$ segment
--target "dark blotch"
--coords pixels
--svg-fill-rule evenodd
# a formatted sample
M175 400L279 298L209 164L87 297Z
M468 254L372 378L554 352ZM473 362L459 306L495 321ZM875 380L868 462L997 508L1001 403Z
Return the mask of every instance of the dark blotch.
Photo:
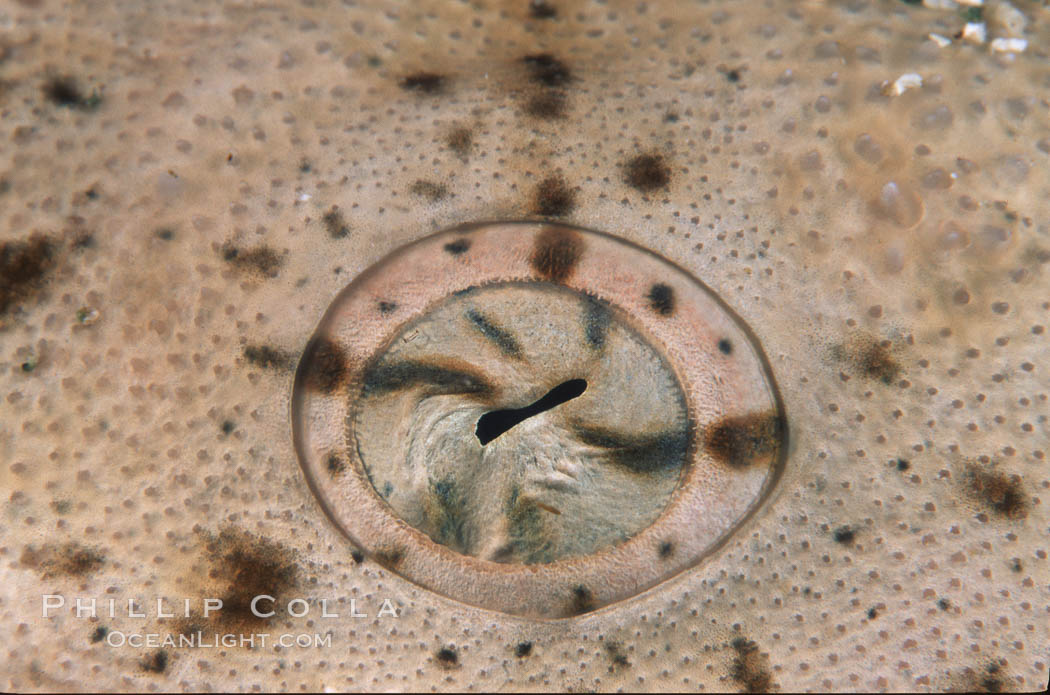
M689 445L690 438L687 430L662 432L654 434L627 434L604 428L586 426L575 424L573 430L575 435L582 443L604 449L605 460L635 473L646 474L668 469L678 468L683 464Z
M350 230L337 206L333 206L330 210L323 215L322 221L330 237L334 239L344 238L350 235Z
M107 635L109 631L108 627L102 626L98 626L92 633L90 640L93 643L97 643L103 640Z
M445 647L437 651L435 655L439 664L447 668L458 665L458 652L453 648Z
M626 163L625 168L626 175L624 180L632 187L643 192L650 192L668 185L671 179L671 172L662 155L655 153L636 155Z
M399 549L378 550L374 554L375 560L381 565L389 569L394 569L404 560L404 551Z
M410 188L410 192L414 194L428 199L433 202L440 200L448 195L448 191L445 185L423 180L417 180Z
M622 645L616 642L612 642L605 644L604 648L614 666L625 667L629 667L631 664L622 650Z
M364 395L378 395L423 385L431 395L448 394L471 394L490 395L494 389L482 375L476 372L467 363L443 365L412 361L401 361L390 364L383 364L369 370L365 378L363 390Z
M446 139L446 143L450 149L460 157L466 157L471 151L473 144L473 135L470 129L463 127L459 127L452 130L448 135Z
M575 231L569 229L554 227L548 227L538 234L534 243L529 265L541 276L555 282L563 282L571 275L583 252L583 242Z
M833 356L850 364L856 372L868 379L876 379L888 385L892 384L903 370L893 355L891 342L887 340L881 340L868 336L853 341L851 345L834 347L832 352Z
M144 671L159 674L164 673L167 667L169 659L167 652L159 650L145 657L139 664Z
M15 302L24 299L41 286L48 273L54 266L56 251L54 243L42 235L34 234L24 241L11 241L0 244L0 316Z
M333 393L343 385L348 369L348 360L342 349L327 337L316 337L311 340L306 347L302 359L306 369L305 375L306 385L323 393L328 394Z
M947 611L951 606L950 601L945 598L940 598L937 603L938 607L943 611Z
M251 363L257 366L270 369L283 369L288 367L290 363L290 357L286 352L267 345L247 345L244 349L243 353L245 358Z
M472 309L467 311L466 317L484 337L496 345L504 355L517 359L522 358L522 351L519 344L512 334L501 327L476 310Z
M647 298L651 309L661 315L666 316L670 315L674 312L675 304L675 298L673 289L668 285L661 283L657 283L652 286L647 294Z
M364 560L364 554L359 550L351 550L351 558L355 564L361 564Z
M742 637L737 637L730 643L736 654L730 667L730 676L736 681L743 686L746 692L757 693L767 692L773 688L772 676L767 664L768 659L762 657L755 643Z
M258 274L269 278L276 277L282 262L281 257L267 246L260 246L249 249L242 249L227 243L221 248L222 259L239 270Z
M33 546L25 547L19 561L22 565L36 569L41 573L42 578L47 579L58 576L84 577L98 570L106 561L106 557L96 550L73 542L57 545L45 545L38 550Z
M726 77L729 82L734 83L738 82L741 78L740 72L734 69L726 72Z
M532 17L538 19L552 19L557 17L557 9L547 0L530 0L529 5L529 12Z
M584 585L578 585L573 588L570 609L570 615L578 615L592 611L597 607L591 592Z
M727 339L722 338L717 344L719 351L726 355L732 354L732 346L731 342Z
M335 454L329 454L326 460L326 467L330 474L330 475L335 476L344 472L346 465L342 459Z
M878 613L877 608L873 607L867 610L867 617L872 620L878 617Z
M451 255L457 256L462 254L469 250L471 243L469 239L457 239L444 245L444 250Z
M1009 476L999 471L985 470L975 465L967 472L966 481L971 493L986 507L999 516L1011 519L1019 519L1027 516L1027 503L1021 489L1020 479L1014 476Z
M905 471L909 470L910 466L910 462L904 459L900 458L896 460L896 467L898 471Z
M515 649L515 653L517 657L521 658L529 656L532 652L533 645L531 641L526 641L518 644Z
M674 546L670 541L665 541L660 544L659 549L659 556L664 559L671 557L674 553Z
M604 348L606 335L611 321L611 313L607 303L594 297L586 296L584 300L584 315L583 320L586 342L591 349L599 351Z
M447 80L445 76L435 73L422 71L405 76L400 80L399 85L402 89L427 94L437 94L442 92L446 86Z
M546 178L537 185L534 208L537 214L550 217L559 217L567 215L572 211L575 205L575 193L568 186L562 177L555 175Z
M523 107L527 115L546 120L556 119L564 117L566 109L566 95L560 91L554 90L546 90L540 93L530 96Z
M535 82L547 87L557 87L565 85L571 81L571 72L567 65L549 53L528 55L522 58L529 71L531 79Z
M847 526L843 526L836 529L833 533L833 538L835 542L846 545L851 545L855 539L855 531Z
M155 236L159 239L166 241L170 241L174 239L175 235L174 229L166 228L160 228L155 231Z
M71 76L66 75L53 77L44 83L43 92L46 98L52 103L60 107L75 108L90 111L98 107L101 102L101 96L97 91L93 91L91 95L85 96L81 90L76 80Z
M233 432L235 428L235 424L230 420L226 420L222 422L220 427L222 432L227 435Z
M290 593L297 586L299 569L296 560L296 553L284 545L239 529L228 528L221 531L218 536L205 535L205 552L212 566L208 577L221 582L225 587L218 596L223 602L223 608L209 616L209 620L219 621L226 627L260 624L269 619L256 616L251 610L250 603L256 595L265 594L275 597L272 608L268 601L260 606L263 613L269 608L281 616Z
M396 310L398 306L395 302L380 300L377 305L380 313L385 314L389 314Z
M726 417L707 429L704 435L704 442L709 452L724 463L732 467L745 467L756 461L776 454L781 448L786 431L786 424L782 416L771 412Z

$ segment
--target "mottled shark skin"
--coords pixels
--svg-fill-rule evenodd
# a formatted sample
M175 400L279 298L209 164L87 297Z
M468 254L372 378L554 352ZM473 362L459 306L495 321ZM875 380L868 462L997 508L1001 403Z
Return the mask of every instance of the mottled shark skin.
M0 4L0 375L0 687L8 691L636 690L653 691L1040 691L1047 686L1050 595L1047 449L1050 335L1050 15L1043 3L890 2L634 2L600 1L104 3L6 0ZM582 593L578 616L555 620L512 617L432 593L397 574L398 556L364 554L328 520L302 474L291 438L290 405L295 367L326 307L347 283L394 249L443 228L487 220L548 220L600 230L655 251L713 288L756 334L782 393L790 439L784 472L766 501L721 547L691 568L636 596L592 611ZM330 646L111 647L113 634L327 634ZM256 619L249 603L259 593L275 597L275 616ZM76 616L75 597L97 599L96 617ZM43 595L63 596L67 604L43 617ZM309 615L296 618L286 606L294 598L309 599ZM223 610L203 615L207 597L223 599ZM128 616L129 597L146 617Z

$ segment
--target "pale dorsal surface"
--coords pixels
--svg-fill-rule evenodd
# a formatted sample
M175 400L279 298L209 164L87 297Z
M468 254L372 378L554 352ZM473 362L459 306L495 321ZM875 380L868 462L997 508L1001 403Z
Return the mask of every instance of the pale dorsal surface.
M902 2L666 4L629 2L349 3L100 6L23 0L0 7L0 207L2 236L0 473L5 489L0 615L10 629L0 673L9 690L344 689L847 690L1042 689L1046 682L1047 423L1048 210L1047 13L1038 2L933 9ZM321 313L348 279L423 233L465 222L542 216L618 234L670 258L716 290L758 334L781 386L793 436L787 471L762 511L704 563L638 597L577 619L543 623L507 618L427 593L354 551L319 511L295 463L288 422L293 367ZM57 617L40 619L42 593L101 597L225 597L229 608L219 621ZM139 650L106 647L105 631L176 632L194 627L213 631L333 632L331 649ZM370 618L291 618L257 624L243 611L245 590L279 597L356 597ZM384 597L403 611L397 620L375 616Z

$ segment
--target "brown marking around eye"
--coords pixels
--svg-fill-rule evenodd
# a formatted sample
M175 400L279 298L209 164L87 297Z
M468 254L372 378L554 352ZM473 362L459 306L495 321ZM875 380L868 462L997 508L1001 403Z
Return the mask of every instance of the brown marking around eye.
M476 370L468 363L456 360L445 360L445 365L418 361L400 361L389 364L382 364L371 369L366 376L363 389L365 395L376 395L419 386L429 387L431 392L438 394L477 394L483 396L488 396L494 393L495 389L485 376Z
M563 282L572 274L584 251L584 245L578 234L572 230L558 227L547 227L537 235L530 258L530 265L540 276L555 282Z
M631 434L603 428L587 426L575 422L573 426L573 433L584 443L604 450L607 460L635 473L651 473L680 467L683 463L688 450L690 438L687 430L661 432L654 434Z
M786 423L782 415L772 412L767 412L726 417L708 427L703 436L703 442L708 451L717 459L733 468L742 468L775 454L782 445L786 429Z
M515 337L511 333L492 321L487 317L476 310L472 309L467 311L466 316L476 329L487 339L496 345L504 355L517 359L522 358L522 349Z
M305 379L306 385L323 393L329 394L335 392L344 384L348 369L348 359L342 349L332 341L322 336L311 340L304 350L302 361L306 366Z

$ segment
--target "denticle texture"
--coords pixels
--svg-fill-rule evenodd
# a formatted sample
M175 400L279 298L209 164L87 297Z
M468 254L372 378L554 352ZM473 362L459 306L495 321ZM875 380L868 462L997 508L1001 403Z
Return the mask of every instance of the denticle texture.
M508 2L91 3L19 0L0 7L0 502L0 683L4 690L659 690L724 691L879 690L1038 691L1046 687L1050 599L1046 453L1050 303L1050 124L1047 10L1041 3L986 1L982 9L945 2L638 2L557 0ZM325 309L348 282L393 250L436 230L482 219L554 219L613 234L656 251L706 283L753 329L776 375L789 419L790 449L783 476L758 511L706 560L639 595L597 610L589 586L571 592L579 617L545 621L506 616L431 593L393 572L399 549L364 555L326 518L298 465L289 425L293 370L306 351L317 358L310 379L317 394L344 390L344 354L310 338ZM328 649L140 649L107 647L110 632L178 632L332 632ZM68 608L41 619L43 593L100 598L221 597L230 610L185 618L77 618ZM759 419L709 431L711 450L753 452L779 425ZM280 601L327 597L342 618L292 617ZM256 620L244 600L257 591L279 599L275 617ZM674 299L655 283L638 307L673 316ZM564 271L564 248L541 262L553 279ZM384 597L399 607L400 619L376 616ZM350 618L350 597L370 616Z

